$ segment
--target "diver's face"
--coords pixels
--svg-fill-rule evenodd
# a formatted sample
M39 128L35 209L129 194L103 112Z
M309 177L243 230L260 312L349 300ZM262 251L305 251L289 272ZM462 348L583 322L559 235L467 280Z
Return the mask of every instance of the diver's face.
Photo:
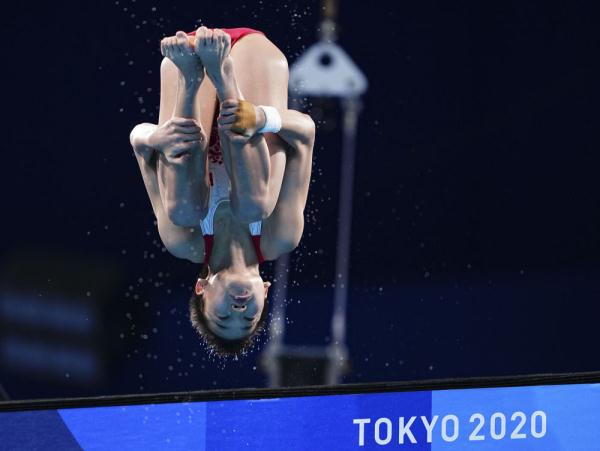
M223 270L216 274L211 275L204 284L204 313L208 326L213 333L225 339L234 340L243 338L251 334L256 328L264 307L269 283L263 281L260 276L249 272L233 273L227 270Z

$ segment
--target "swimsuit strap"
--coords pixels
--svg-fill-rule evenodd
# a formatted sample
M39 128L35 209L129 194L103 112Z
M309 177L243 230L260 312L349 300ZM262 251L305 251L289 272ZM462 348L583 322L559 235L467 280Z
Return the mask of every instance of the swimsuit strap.
M204 258L203 263L208 264L212 251L214 240L214 216L218 206L223 202L229 200L224 198L212 204L206 217L200 223L205 245L204 248ZM265 260L260 247L260 242L262 227L262 221L257 221L248 224L249 231L251 236L254 247L259 263L263 263Z
M214 234L203 234L204 242L204 255L203 264L208 264L212 252L214 241ZM258 260L259 264L264 262L265 260L260 247L260 240L261 236L260 235L251 235L252 241Z

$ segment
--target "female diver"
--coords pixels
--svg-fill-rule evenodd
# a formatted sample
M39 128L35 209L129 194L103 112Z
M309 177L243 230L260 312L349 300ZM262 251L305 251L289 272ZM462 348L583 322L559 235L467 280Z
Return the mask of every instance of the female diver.
M288 65L285 56L262 32L246 28L212 29L201 27L195 33L178 33L161 41L161 88L159 122L138 124L131 132L130 139L157 222L160 236L165 247L173 256L203 264L190 301L190 320L211 350L221 356L243 354L250 346L267 317L266 298L270 283L261 279L258 264L291 251L298 245L304 226L304 211L310 182L315 126L310 116L287 108Z

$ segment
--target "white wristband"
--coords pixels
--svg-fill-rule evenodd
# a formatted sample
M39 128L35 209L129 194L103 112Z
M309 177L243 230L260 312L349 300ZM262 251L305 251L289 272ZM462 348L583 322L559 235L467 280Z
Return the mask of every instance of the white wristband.
M262 133L269 132L276 133L281 130L282 122L281 117L277 109L270 106L266 106L261 105L257 106L263 110L265 117L265 125L261 129L257 130L257 133Z

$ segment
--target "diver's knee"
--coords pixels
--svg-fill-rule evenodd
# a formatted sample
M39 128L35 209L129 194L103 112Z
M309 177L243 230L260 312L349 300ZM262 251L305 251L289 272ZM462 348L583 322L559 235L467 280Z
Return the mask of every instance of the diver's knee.
M269 210L266 198L246 198L240 201L232 203L232 213L240 222L249 224L250 223L260 221L269 216Z
M190 205L186 203L172 201L174 202L168 202L166 206L166 212L169 219L174 225L182 227L195 227L199 225L205 215L203 215L202 209Z

